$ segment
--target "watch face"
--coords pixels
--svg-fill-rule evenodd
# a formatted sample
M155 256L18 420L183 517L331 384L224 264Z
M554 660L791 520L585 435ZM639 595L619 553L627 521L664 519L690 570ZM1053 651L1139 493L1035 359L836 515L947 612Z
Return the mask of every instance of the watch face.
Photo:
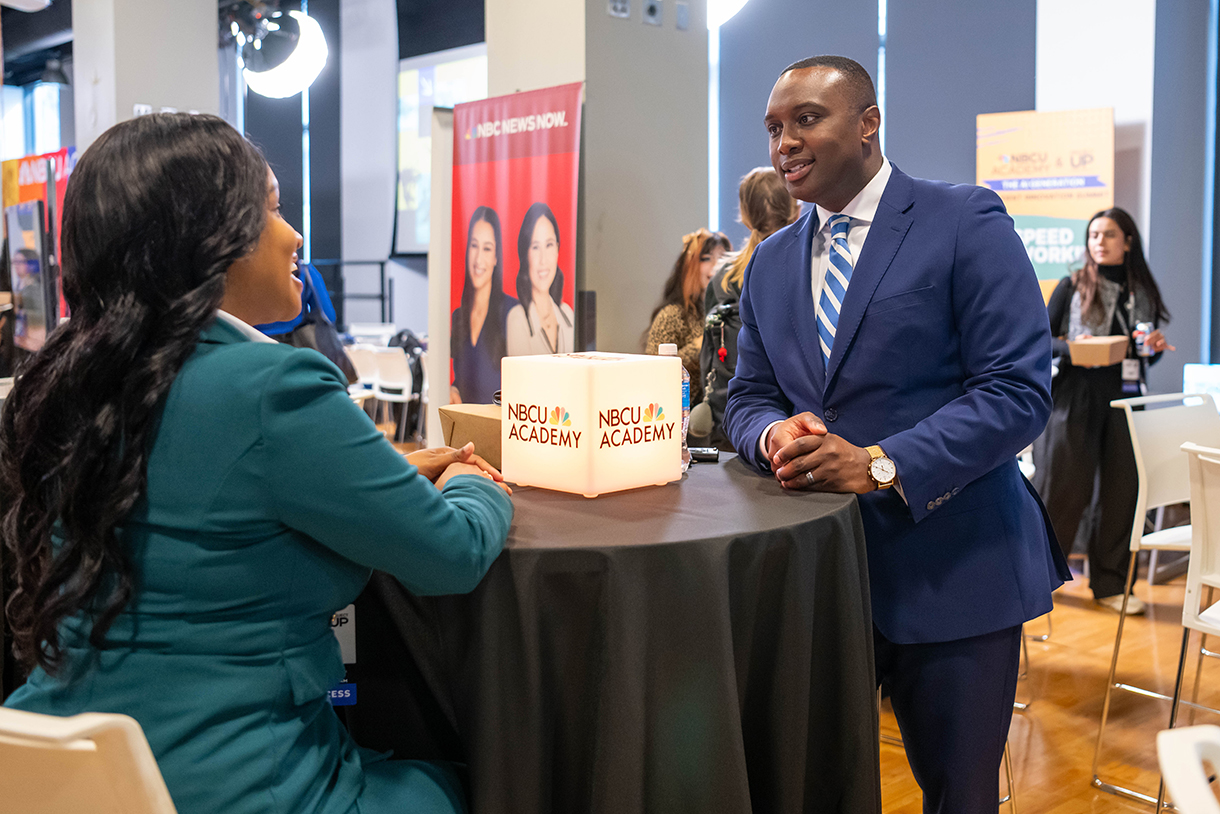
M880 457L871 461L870 466L870 473L875 481L882 484L892 482L896 475L896 468L892 460L886 457Z

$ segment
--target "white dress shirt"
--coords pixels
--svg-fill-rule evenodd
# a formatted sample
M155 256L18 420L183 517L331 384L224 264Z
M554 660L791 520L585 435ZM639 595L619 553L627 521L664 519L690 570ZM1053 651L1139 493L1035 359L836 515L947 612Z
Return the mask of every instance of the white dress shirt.
M815 204L820 229L812 235L811 288L816 314L821 314L820 300L825 278L830 266L830 218L838 213L851 217L848 244L853 270L860 255L885 188L892 173L890 162L883 156L883 164L876 174L842 211L837 213Z
M252 326L233 315L219 308L216 313L219 320L226 323L237 330L248 339L255 342L276 343L275 340L260 332Z

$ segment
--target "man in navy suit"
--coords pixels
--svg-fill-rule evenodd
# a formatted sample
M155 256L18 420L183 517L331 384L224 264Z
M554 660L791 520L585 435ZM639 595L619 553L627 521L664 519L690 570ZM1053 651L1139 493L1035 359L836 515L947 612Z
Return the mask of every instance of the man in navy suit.
M765 118L773 164L794 197L815 204L804 216L757 247L745 276L736 375L730 384L725 424L742 458L791 489L857 493L867 537L877 679L888 690L915 776L924 792L924 812L995 812L998 796L998 771L1012 714L1022 623L1051 610L1051 593L1068 575L1038 498L1017 468L1016 454L1042 431L1050 412L1050 331L1034 271L999 197L983 188L914 179L890 164L879 147L880 116L871 79L859 63L840 57L813 57L786 68L771 93Z

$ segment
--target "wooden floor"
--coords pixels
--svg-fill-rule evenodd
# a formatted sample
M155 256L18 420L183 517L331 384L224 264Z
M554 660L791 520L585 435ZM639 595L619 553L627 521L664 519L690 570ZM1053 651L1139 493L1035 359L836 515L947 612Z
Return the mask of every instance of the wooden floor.
M1014 714L1009 740L1015 776L1017 810L1023 814L1092 814L1096 812L1152 812L1154 806L1131 802L1091 787L1092 761L1118 616L1095 608L1086 581L1078 577L1056 593L1052 635L1047 642L1029 641L1028 675L1018 683L1017 700L1029 703L1028 709ZM1180 577L1168 584L1150 587L1140 579L1134 593L1150 603L1147 616L1127 619L1118 669L1118 680L1172 694L1182 636L1181 617L1185 578ZM1099 774L1155 796L1159 777L1156 767L1155 733L1168 725L1169 703L1115 690ZM920 814L921 797L901 747L881 743L882 798L884 814ZM1203 664L1199 701L1220 708L1220 659L1207 658ZM882 734L897 734L897 725L887 703L882 705ZM1026 634L1045 634L1045 617L1027 624ZM1220 716L1199 712L1195 723L1220 723ZM1189 659L1185 682L1188 690L1195 674L1195 660ZM1188 725L1188 715L1182 713L1177 724ZM1007 788L1001 773L1001 794ZM1009 812L1007 803L998 810Z

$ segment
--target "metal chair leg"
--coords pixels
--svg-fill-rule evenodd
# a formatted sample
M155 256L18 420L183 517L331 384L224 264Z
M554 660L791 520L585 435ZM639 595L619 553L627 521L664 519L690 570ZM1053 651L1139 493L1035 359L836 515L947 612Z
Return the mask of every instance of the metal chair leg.
M1014 776L1009 742L1006 739L1003 755L1003 761L1005 769L1006 779L1008 791L1007 795L999 800L999 804L1008 803L1010 814L1017 814L1017 805L1016 801Z
M401 410L399 418L396 424L395 437L395 442L402 443L405 439L405 430L407 413L409 412L409 402L404 402L400 404Z
M1184 627L1178 669L1175 684L1175 688L1171 708L1168 729L1174 729L1180 704L1184 675L1185 662L1192 628ZM1166 807L1165 800L1165 785L1163 775L1159 782L1155 813L1159 814Z
M1025 667L1019 669L1018 680L1024 679L1028 676L1029 662L1028 642L1024 634L1024 625L1021 625L1021 656Z
M1027 638L1024 634L1024 625L1022 625L1020 638L1021 640L1021 648L1019 660L1019 666L1018 681L1024 679L1028 676L1029 666L1029 654ZM1021 702L1014 699L1013 706L1015 711L1024 712L1029 706L1030 702ZM1020 663L1023 659L1024 667L1020 667Z
M1206 646L1207 634L1201 633L1200 647L1196 663L1196 673L1193 686L1191 701L1189 705L1189 712L1188 723L1193 726L1195 719L1195 713L1198 706L1198 694L1200 685L1204 656L1209 653ZM1214 586L1208 586L1206 606L1210 607L1214 601Z
M1048 612L1045 616L1047 623L1047 632L1044 634L1028 634L1028 638L1034 641L1044 642L1050 639L1053 631L1052 624L1052 614Z
M1136 556L1133 554L1130 561L1116 635L1116 639L1106 686L1098 734L1095 745L1095 751L1092 768L1092 785L1106 792L1147 803L1155 802L1154 798L1131 789L1111 784L1102 780L1099 775L1100 754L1114 687L1116 671L1124 625L1127 614L1128 601L1132 591L1135 575Z
M1101 748L1113 689L1120 688L1148 697L1172 701L1169 728L1174 728L1180 707L1184 704L1192 710L1199 708L1215 712L1209 708L1198 705L1196 696L1189 702L1184 702L1181 697L1186 653L1188 649L1190 629L1184 627L1182 645L1174 694L1171 698L1153 691L1118 683L1114 681L1128 599L1133 588L1135 557L1132 557L1124 598L1121 609L1114 651L1103 704L1102 715L1094 755L1092 785L1106 792L1137 801L1156 805L1156 814L1165 809L1174 810L1174 805L1164 803L1164 784L1161 778L1156 798L1138 791L1109 783L1101 779L1098 772ZM1198 671L1195 686L1196 694L1198 686ZM1203 651L1201 646L1200 659L1200 669ZM1209 602L1212 593L1209 588Z

